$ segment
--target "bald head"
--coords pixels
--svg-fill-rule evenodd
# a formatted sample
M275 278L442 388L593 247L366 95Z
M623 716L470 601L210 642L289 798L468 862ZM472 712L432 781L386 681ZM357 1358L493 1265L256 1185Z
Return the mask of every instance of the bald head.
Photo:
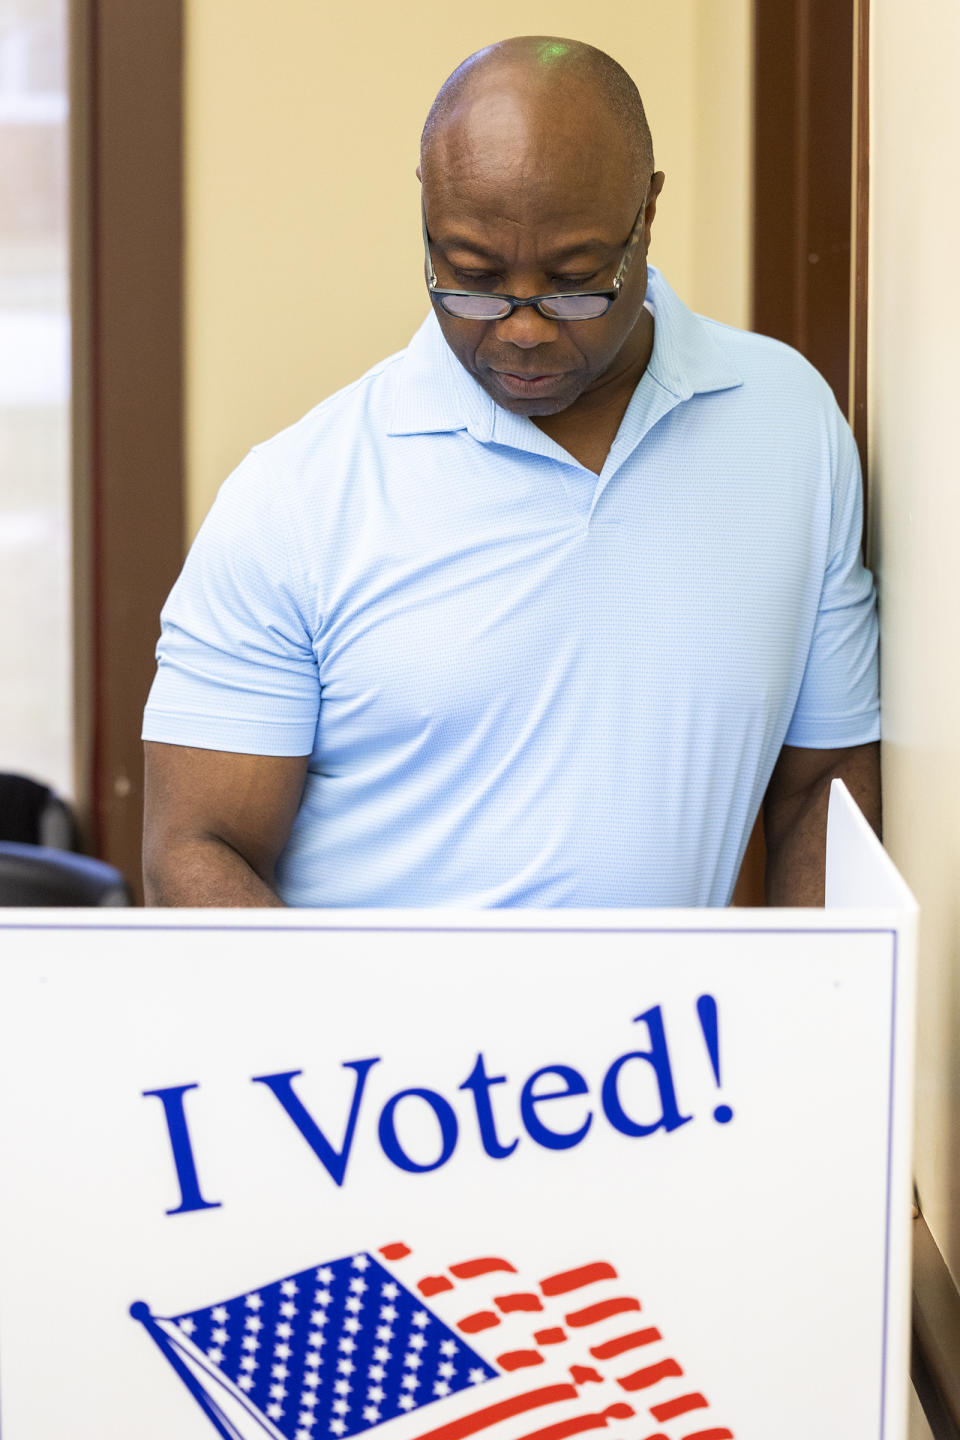
M470 163L471 152L485 147L490 161L509 167L523 164L524 152L536 151L538 172L543 162L543 137L549 135L558 168L592 169L598 153L623 173L642 195L654 170L652 141L639 91L627 72L606 53L581 42L555 37L523 36L496 43L469 56L443 84L427 116L421 139L421 168L424 179L453 163Z

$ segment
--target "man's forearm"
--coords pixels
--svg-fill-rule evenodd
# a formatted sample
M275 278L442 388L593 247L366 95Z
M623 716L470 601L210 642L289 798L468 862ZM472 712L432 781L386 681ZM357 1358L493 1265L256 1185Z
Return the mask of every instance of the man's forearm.
M145 855L144 872L145 901L147 905L166 907L282 907L283 903L275 892L241 855L224 841L210 837L184 840L165 846L156 842Z

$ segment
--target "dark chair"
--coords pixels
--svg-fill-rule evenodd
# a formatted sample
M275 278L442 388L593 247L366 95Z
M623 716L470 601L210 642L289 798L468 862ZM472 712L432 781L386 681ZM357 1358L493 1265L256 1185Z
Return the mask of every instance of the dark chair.
M9 841L72 851L79 849L79 838L73 813L65 801L47 785L22 775L9 773L0 773L0 841Z
M0 841L0 906L55 907L130 906L133 902L122 873L103 861L43 846Z

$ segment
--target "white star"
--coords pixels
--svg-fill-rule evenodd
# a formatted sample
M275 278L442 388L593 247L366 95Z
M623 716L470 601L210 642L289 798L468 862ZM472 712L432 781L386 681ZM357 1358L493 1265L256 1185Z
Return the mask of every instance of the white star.
M330 1431L339 1436L342 1436L345 1432L347 1428L346 1424L340 1419L335 1419L330 1422L329 1427Z
M322 1310L316 1310L311 1313L311 1324L321 1327L327 1324L329 1318L326 1312Z
M379 1345L373 1349L373 1356L376 1361L381 1362L386 1362L390 1360L391 1356L391 1352L388 1346L384 1345Z
M259 1310L262 1306L263 1302L259 1293L253 1292L245 1297L245 1304L247 1308L254 1310Z
M410 1351L404 1358L404 1366L415 1369L423 1363L422 1357L415 1351Z
M338 1349L347 1354L351 1354L357 1347L355 1341L348 1336L341 1338L338 1344Z
M316 1422L316 1418L310 1411L304 1411L298 1418L298 1425L302 1428L300 1433L305 1436L309 1436L309 1430Z
M290 1372L287 1366L282 1361L272 1366L271 1373L274 1378L282 1380L288 1377Z
M271 1385L269 1393L271 1398L278 1401L286 1398L287 1390L281 1381Z
M281 1292L286 1296L291 1297L299 1293L299 1287L293 1279L287 1279L280 1284Z
M356 1367L352 1361L348 1359L340 1359L337 1366L338 1373L349 1375L353 1373Z
M450 1393L451 1388L447 1382L443 1380L441 1380L434 1383L433 1388L433 1393L438 1396L445 1396Z
M272 1419L280 1419L284 1414L282 1406L278 1403L272 1403L267 1407L266 1414Z
M345 1301L345 1309L354 1314L358 1313L363 1307L363 1303L357 1296L349 1296Z
M318 1404L318 1397L314 1392L308 1390L301 1395L300 1404L304 1408L305 1414L310 1413L313 1407ZM300 1423L306 1423L304 1415L300 1416ZM311 1419L316 1418L311 1415Z
M318 1330L309 1332L308 1341L308 1345L319 1350L326 1342L326 1337Z
M376 1403L381 1402L385 1397L386 1393L382 1386L376 1385L368 1388L367 1398Z
M241 1375L238 1381L239 1386L245 1391L248 1391L253 1388L255 1382L249 1374Z
M375 1405L370 1405L363 1408L363 1419L375 1424L380 1418L380 1412Z
M430 1318L427 1312L423 1310L419 1310L414 1312L411 1318L413 1324L421 1328L425 1327L430 1323Z
M399 1286L395 1283L391 1281L386 1283L381 1286L381 1295L389 1300L395 1299L399 1293Z
M223 1351L216 1347L210 1347L206 1353L208 1358L215 1364L219 1364L223 1358Z
M377 1327L376 1332L376 1339L387 1342L394 1338L394 1333L389 1325L382 1325Z
M445 1379L450 1379L454 1377L456 1372L454 1366L451 1362L447 1361L437 1366L437 1374Z
M191 1317L185 1317L178 1322L179 1327L183 1333L189 1336L193 1334L197 1328L196 1323Z
M386 1371L384 1366L380 1364L370 1365L368 1372L368 1376L375 1381L380 1381L385 1377Z
M303 1383L305 1387L317 1387L320 1383L320 1377L315 1371L307 1374L304 1377Z
M351 1267L364 1272L368 1268L371 1262L365 1254L359 1254L354 1256L351 1262Z
M324 1307L328 1306L331 1302L332 1298L331 1292L325 1289L315 1291L314 1298L314 1303Z
M254 1332L258 1332L263 1326L264 1322L255 1313L246 1317L245 1324L245 1328Z
M412 1396L408 1394L403 1394L398 1399L397 1403L402 1410L409 1411L415 1407L416 1402Z
M352 1387L348 1381L344 1379L335 1381L334 1388L335 1393L341 1396L345 1396L352 1392Z
M298 1309L292 1301L283 1301L280 1306L280 1313L287 1318L291 1318L298 1313Z
M416 1349L421 1349L425 1347L427 1343L426 1338L421 1334L415 1334L409 1337L409 1344Z
M414 1374L404 1374L401 1384L403 1388L407 1390L412 1390L416 1388L419 1383L418 1377Z
M214 1321L220 1323L226 1322L229 1318L229 1312L225 1306L219 1305L212 1309L211 1316Z
M274 1350L274 1355L281 1359L288 1359L292 1353L291 1347L283 1341L275 1345Z
M343 1323L343 1330L352 1335L356 1335L362 1328L361 1322L354 1316L350 1316L345 1319Z
M388 1305L381 1306L379 1313L381 1319L390 1322L396 1319L398 1315L398 1309L389 1303Z
M293 1334L293 1328L287 1321L282 1321L276 1325L275 1330L276 1336L282 1339L289 1339Z
M258 1368L258 1363L252 1355L246 1355L241 1358L240 1364L241 1368L250 1372Z
M441 1354L447 1357L453 1357L458 1351L458 1346L454 1340L445 1340L441 1342L439 1349Z
M334 1271L328 1266L323 1266L318 1269L315 1274L315 1279L323 1285L327 1285L333 1282L334 1278Z
M354 1277L350 1282L350 1290L355 1294L363 1294L369 1288L366 1282L360 1277Z
M252 1334L248 1334L243 1337L242 1344L243 1349L252 1352L256 1351L260 1345L260 1341Z
M343 1399L337 1399L332 1404L331 1408L338 1415L342 1416L349 1412L350 1407L348 1402Z
M486 1380L487 1376L483 1369L479 1368L470 1369L468 1377L471 1384L477 1384Z
M295 1440L311 1440L309 1429L302 1427L295 1432Z
M229 1336L227 1330L222 1327L217 1327L211 1331L211 1337L216 1344L226 1344L229 1340Z

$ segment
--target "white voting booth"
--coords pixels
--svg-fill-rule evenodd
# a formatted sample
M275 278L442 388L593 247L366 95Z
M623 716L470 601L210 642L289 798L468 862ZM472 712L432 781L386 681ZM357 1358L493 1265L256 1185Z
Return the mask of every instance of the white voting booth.
M907 1405L912 1038L915 908L911 895L841 786L833 787L824 911L0 912L2 1213L0 1217L0 1425L5 1440L339 1440L371 1432L376 1440L559 1440L596 1431L627 1440L904 1440Z

